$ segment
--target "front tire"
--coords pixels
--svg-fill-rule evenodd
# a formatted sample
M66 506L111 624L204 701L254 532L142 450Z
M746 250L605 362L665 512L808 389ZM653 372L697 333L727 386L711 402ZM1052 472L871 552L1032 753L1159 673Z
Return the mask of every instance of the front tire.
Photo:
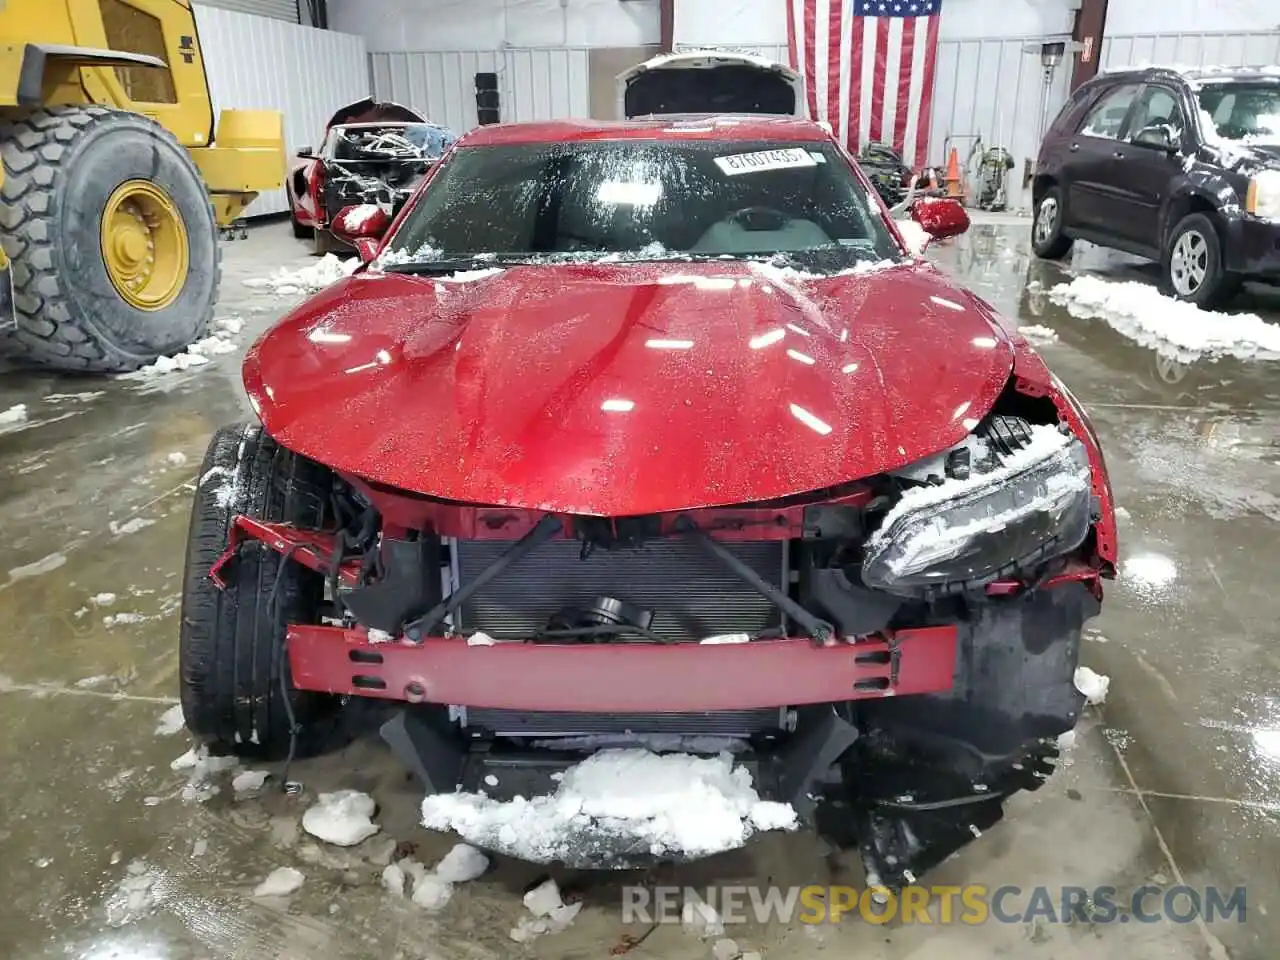
M1061 188L1052 185L1042 195L1036 205L1032 229L1032 248L1037 257L1042 259L1057 260L1062 258L1070 252L1073 242L1071 238L1063 234L1062 229L1064 221L1065 205Z
M0 223L4 249L12 262L17 327L0 338L0 351L26 363L61 370L89 372L126 372L182 350L208 332L218 294L221 253L206 186L189 155L166 129L143 115L95 106L66 106L34 110L0 125L0 147L6 175L0 195Z
M1161 279L1165 292L1181 300L1192 303L1203 309L1211 309L1239 290L1239 285L1233 282L1222 263L1220 238L1214 222L1205 213L1193 213L1181 218L1169 235L1161 262Z
M274 760L286 754L291 740L290 705L296 722L304 727L334 709L335 698L293 689L284 643L288 623L318 623L324 596L324 577L294 561L281 562L281 556L257 542L246 542L224 571L228 589L220 590L209 578L210 569L226 547L231 521L238 514L315 529L323 524L331 480L328 470L279 446L255 424L223 427L212 438L203 464L191 514L184 585L179 651L181 704L187 727L205 743L239 754Z
M296 239L308 240L312 238L313 232L312 227L300 223L295 214L291 214L291 224L293 235Z

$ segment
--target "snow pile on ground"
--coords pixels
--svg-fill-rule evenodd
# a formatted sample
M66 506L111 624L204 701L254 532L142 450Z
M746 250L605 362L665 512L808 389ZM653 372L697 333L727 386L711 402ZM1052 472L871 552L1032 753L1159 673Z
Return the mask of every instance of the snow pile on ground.
M561 932L569 926L580 912L583 905L581 901L565 905L555 880L549 879L525 893L523 902L530 915L521 918L508 935L516 942L526 942L543 934Z
M114 536L123 536L135 533L152 525L157 521L139 517L135 517L131 519L123 522L115 521L109 521L109 527L110 533Z
M454 832L479 846L497 849L537 863L567 858L579 843L622 840L644 843L653 854L684 853L698 857L740 847L753 832L796 827L797 816L791 805L762 801L752 785L749 770L736 766L730 753L705 758L684 754L655 754L643 749L602 750L566 771L554 794L501 802L482 794L461 792L428 796L423 803L423 824L430 829Z
M367 794L353 790L341 790L336 792L320 794L317 802L304 813L302 821L303 830L325 842L340 846L354 846L377 833L380 827L370 821L376 810L376 804Z
M1086 697L1088 704L1099 705L1104 702L1109 690L1110 680L1109 676L1098 674L1090 668L1085 666L1079 666L1075 672L1073 680L1075 688Z
M253 891L253 897L275 897L286 896L294 892L301 887L305 879L304 875L296 869L291 867L279 867L272 871Z
M27 414L27 408L25 404L16 404L4 410L0 411L0 426L5 426L20 423L26 420Z
M725 931L724 923L715 908L691 892L682 905L681 914L681 926L686 932L703 939L722 936Z
M176 772L188 772L188 782L182 789L180 794L183 801L202 803L220 792L220 788L209 781L216 775L234 769L238 764L238 760L233 756L210 756L207 746L201 745L189 750L171 763L171 769Z
M342 259L331 253L304 267L293 271L283 267L270 277L245 279L244 285L253 289L264 290L283 296L293 296L302 293L314 293L352 274L361 265L358 258Z
M256 792L262 789L270 775L268 771L258 770L246 770L237 774L232 780L232 790L237 795Z
M154 733L158 736L170 736L182 730L185 724L184 715L181 705L175 705L164 712L159 718ZM111 596L110 602L114 602L114 595L108 594L100 594L99 597ZM99 602L97 597L94 602Z
M1057 333L1050 327L1039 325L1024 325L1017 328L1017 332L1031 343L1042 344L1057 342L1059 338Z
M429 871L420 863L410 858L405 858L384 868L382 875L383 886L395 896L403 897L409 894L416 905L433 912L441 909L451 900L455 885L474 881L488 869L489 861L485 855L470 845L461 843L455 845L437 865L434 871Z
M104 904L108 926L117 927L123 926L147 914L161 898L158 885L163 876L157 871L152 869L143 861L131 861L126 868L126 875L107 898ZM118 861L113 857L113 863Z
M109 592L103 592L93 596L90 601L97 606L108 606L116 602L117 598L116 594ZM179 707L179 717L181 717L181 712Z
M235 317L215 319L212 334L190 345L184 352L168 356L161 356L153 363L133 372L119 375L120 380L146 381L178 371L183 371L209 363L214 356L236 351L235 337L243 330L243 320Z
M166 462L172 466L181 466L187 464L187 456L183 453L179 451L167 453L166 458Z
M1050 300L1067 307L1074 316L1099 317L1124 335L1144 346L1156 349L1186 363L1205 356L1217 358L1227 356L1243 359L1280 359L1280 325L1267 323L1255 314L1232 314L1202 310L1191 304L1165 296L1153 287L1134 281L1112 282L1089 276L1078 276L1069 283L1056 286L1049 291Z
M63 566L68 561L63 553L53 553L32 563L13 568L8 571L8 577L10 582L16 581L46 574Z

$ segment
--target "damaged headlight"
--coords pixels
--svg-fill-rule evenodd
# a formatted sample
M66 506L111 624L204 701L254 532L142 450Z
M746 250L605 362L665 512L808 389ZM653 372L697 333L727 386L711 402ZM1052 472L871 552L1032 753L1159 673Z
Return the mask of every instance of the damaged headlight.
M977 586L1015 570L1067 552L1079 546L1087 534L1092 517L1091 477L1086 448L1079 440L1039 426L1030 446L1007 457L999 468L987 474L907 490L865 545L862 576L868 587L908 596L945 585L957 588Z

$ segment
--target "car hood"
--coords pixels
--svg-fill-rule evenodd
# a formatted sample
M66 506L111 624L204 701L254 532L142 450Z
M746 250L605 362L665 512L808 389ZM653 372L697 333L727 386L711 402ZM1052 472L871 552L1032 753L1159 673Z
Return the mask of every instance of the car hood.
M367 97L341 107L333 113L326 125L326 130L345 124L382 122L409 123L426 122L425 118L415 110L394 102L386 101L376 101Z
M812 491L893 469L959 442L992 405L1012 371L1013 347L984 304L922 263L823 278L746 263L521 266L440 280L370 271L342 280L282 320L255 344L245 360L244 382L267 431L283 445L340 471L415 492L452 500L593 515L633 515L764 500Z

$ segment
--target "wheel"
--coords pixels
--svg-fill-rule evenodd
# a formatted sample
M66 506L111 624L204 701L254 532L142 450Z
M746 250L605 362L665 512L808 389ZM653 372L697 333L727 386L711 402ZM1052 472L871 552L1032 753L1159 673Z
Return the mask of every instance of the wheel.
M143 116L96 106L38 109L0 126L0 152L6 170L0 204L3 247L13 263L17 328L0 337L0 351L20 361L65 371L126 372L183 349L206 334L212 318L220 280L220 253L214 216L203 181L189 155L163 127Z
M282 563L280 554L248 541L225 569L226 591L218 589L207 574L226 547L230 522L238 514L310 528L322 526L331 480L326 469L280 447L256 425L223 427L212 438L201 471L190 520L179 642L180 696L186 725L202 741L237 753L275 760L287 752L290 739L289 705L297 722L305 728L336 708L335 698L292 689L284 646L287 623L318 623L324 596L324 577L293 561Z
M1063 217L1065 206L1060 188L1052 185L1043 194L1036 205L1033 226L1032 248L1037 257L1054 260L1061 259L1070 251L1073 243L1072 239L1062 233Z
M323 256L339 249L337 242L330 231L318 227L313 230L313 252L318 256Z
M311 239L313 234L313 229L309 226L304 225L299 222L295 215L291 214L291 224L294 237L298 239Z
M1222 263L1220 237L1213 222L1205 213L1192 213L1182 218L1169 234L1162 259L1161 281L1166 292L1177 298L1207 309L1218 304L1240 289L1226 272Z

